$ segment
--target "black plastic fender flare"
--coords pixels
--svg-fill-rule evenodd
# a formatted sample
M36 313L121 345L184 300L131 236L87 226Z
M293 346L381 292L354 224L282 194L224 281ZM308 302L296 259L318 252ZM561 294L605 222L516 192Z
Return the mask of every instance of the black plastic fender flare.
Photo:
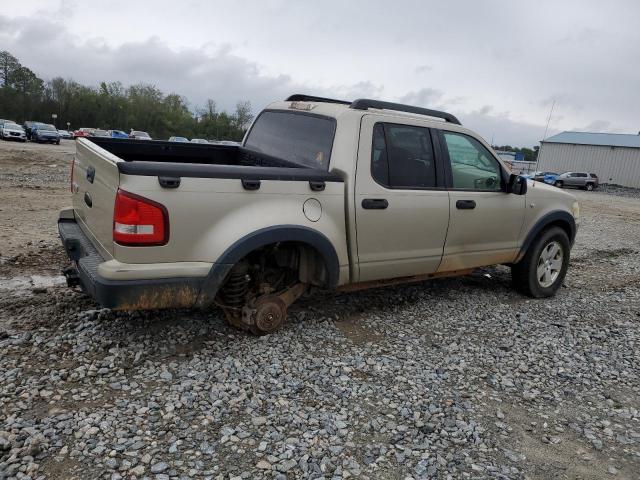
M559 210L557 211L553 211L544 215L536 222L527 235L523 244L514 263L518 263L523 258L535 239L544 229L553 224L565 224L568 228L568 234L571 246L573 245L577 231L577 226L574 217L566 211Z
M212 304L218 291L232 267L240 260L253 251L264 246L280 242L298 242L307 244L315 248L323 258L327 269L328 279L328 287L335 288L339 280L339 261L336 251L331 242L324 234L307 227L295 225L279 225L264 228L251 233L234 242L220 257L213 265L202 286L197 303L200 306L207 306Z

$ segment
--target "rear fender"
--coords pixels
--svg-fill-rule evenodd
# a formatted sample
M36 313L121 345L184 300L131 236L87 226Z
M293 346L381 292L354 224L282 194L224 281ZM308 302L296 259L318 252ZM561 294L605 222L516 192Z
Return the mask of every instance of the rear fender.
M317 250L323 259L327 270L328 282L328 287L335 288L338 284L340 271L338 255L330 240L320 232L307 227L296 225L281 225L263 228L247 235L233 243L220 257L212 267L203 285L198 301L198 306L206 306L212 304L218 291L232 267L250 253L262 247L280 242L299 242L310 246Z

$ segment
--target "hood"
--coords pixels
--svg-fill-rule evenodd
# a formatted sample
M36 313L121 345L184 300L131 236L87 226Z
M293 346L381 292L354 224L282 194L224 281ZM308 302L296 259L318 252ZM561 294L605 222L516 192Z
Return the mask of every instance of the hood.
M571 204L576 201L576 197L572 194L565 190L560 189L552 185L542 182L535 181L529 179L528 182L527 197L552 198L565 201Z

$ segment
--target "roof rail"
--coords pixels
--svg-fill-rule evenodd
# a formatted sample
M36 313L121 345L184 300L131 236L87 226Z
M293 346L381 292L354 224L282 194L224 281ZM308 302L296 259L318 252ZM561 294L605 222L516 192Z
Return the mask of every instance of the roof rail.
M351 105L351 102L347 101L327 98L321 97L302 94L293 94L286 99L286 101L307 101L329 103L333 103L340 104Z
M389 110L425 115L443 119L447 122L461 125L460 121L453 115L445 112L402 104L368 99L357 99L350 104L351 109L366 110L370 108Z

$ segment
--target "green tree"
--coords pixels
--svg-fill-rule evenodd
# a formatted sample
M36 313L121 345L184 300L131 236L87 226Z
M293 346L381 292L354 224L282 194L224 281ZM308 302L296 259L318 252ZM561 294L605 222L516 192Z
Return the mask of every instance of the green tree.
M218 110L215 100L209 98L204 106L191 110L187 99L177 93L165 94L154 85L142 83L125 87L119 82L101 82L95 87L82 85L71 79L57 77L45 82L8 52L2 51L0 55L0 118L7 118L21 122L28 120L51 122L51 114L58 114L57 126L66 126L68 121L74 128L87 127L128 130L132 129L148 131L154 138L167 138L174 135L212 139L241 140L253 117L250 102L238 102L233 114Z

